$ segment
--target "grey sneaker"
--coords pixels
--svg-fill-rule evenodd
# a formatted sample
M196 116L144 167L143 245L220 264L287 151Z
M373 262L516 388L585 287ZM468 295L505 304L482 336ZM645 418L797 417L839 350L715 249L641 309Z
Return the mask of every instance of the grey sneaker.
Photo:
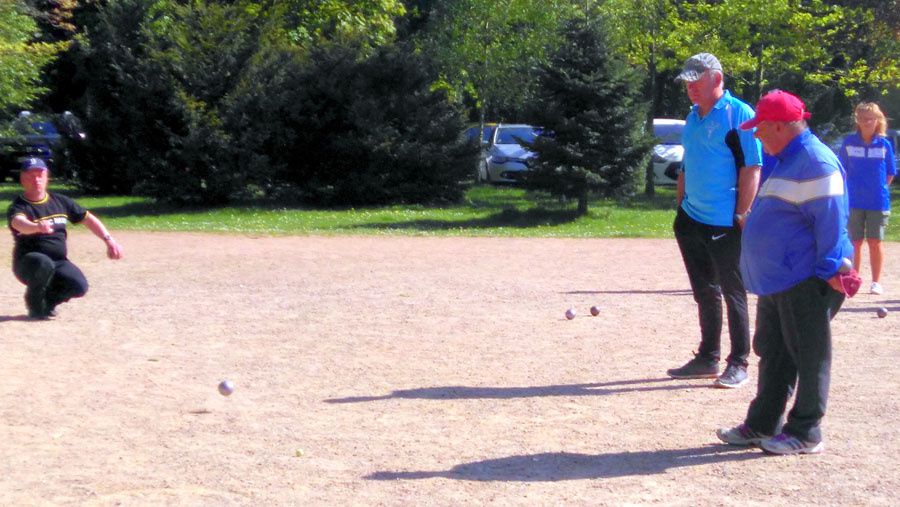
M762 441L772 438L772 435L763 434L751 429L743 423L733 428L721 428L716 431L717 437L724 443L737 446L748 446L759 445Z
M807 442L787 433L782 433L771 438L764 440L759 443L760 447L768 454L780 455L803 454L816 454L821 453L824 449L824 442Z
M747 383L749 379L746 368L742 366L729 363L723 373L718 377L714 383L716 387L733 389L740 387Z
M719 372L718 365L716 360L702 357L696 354L695 357L680 368L675 368L667 370L667 374L674 379L691 379L716 378Z

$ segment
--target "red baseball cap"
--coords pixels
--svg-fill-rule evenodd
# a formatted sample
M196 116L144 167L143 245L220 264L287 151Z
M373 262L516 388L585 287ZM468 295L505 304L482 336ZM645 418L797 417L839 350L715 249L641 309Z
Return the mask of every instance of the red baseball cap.
M811 115L805 108L805 104L796 96L782 90L773 90L762 97L757 104L755 117L747 121L743 122L739 127L743 130L749 130L756 127L760 123L764 121L790 122L808 119Z

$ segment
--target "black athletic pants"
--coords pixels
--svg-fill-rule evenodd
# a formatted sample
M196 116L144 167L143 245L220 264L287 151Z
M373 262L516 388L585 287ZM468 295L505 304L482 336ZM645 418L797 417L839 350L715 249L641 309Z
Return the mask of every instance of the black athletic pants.
M712 226L695 221L679 206L673 228L691 285L694 299L698 305L701 339L698 355L718 362L721 356L720 347L723 318L722 309L723 295L727 310L728 324L731 346L730 354L727 358L728 363L747 367L750 350L750 334L746 292L739 270L739 263L741 247L741 228L736 224L730 227Z
M32 252L25 255L14 264L13 271L18 280L27 286L27 294L46 286L46 294L45 298L47 309L51 310L61 303L84 295L88 289L88 282L79 268L69 260L54 260L42 253Z
M839 310L846 296L830 288L828 283L816 277L812 277L783 292L759 297L753 348L760 358L757 395L750 405L745 423L754 430L768 435L775 432L796 384L796 394L793 408L789 412L783 431L809 443L822 441L820 425L826 409L830 380L830 370L832 350L830 321Z

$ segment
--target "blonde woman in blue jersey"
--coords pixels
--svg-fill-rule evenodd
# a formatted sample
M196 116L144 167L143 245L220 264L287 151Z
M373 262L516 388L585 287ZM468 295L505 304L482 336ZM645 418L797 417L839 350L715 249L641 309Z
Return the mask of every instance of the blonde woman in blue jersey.
M858 272L861 262L861 251L864 239L868 248L872 279L869 293L882 294L884 290L880 282L880 276L883 268L884 254L882 242L890 213L890 195L889 188L897 172L893 145L886 135L887 124L885 116L877 104L870 102L862 102L855 108L855 117L857 132L848 136L844 141L839 152L839 158L846 171L850 208L848 227L855 251L853 266Z

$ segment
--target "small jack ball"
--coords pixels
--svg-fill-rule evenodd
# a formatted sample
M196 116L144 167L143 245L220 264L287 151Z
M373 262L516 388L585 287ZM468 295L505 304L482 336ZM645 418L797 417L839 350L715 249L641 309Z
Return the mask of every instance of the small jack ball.
M228 396L234 392L234 386L232 382L228 380L224 380L218 384L218 389L219 393L224 396Z
M599 315L600 311L599 307L595 306L593 306L590 308L590 312L592 316L596 316Z
M888 314L889 313L887 309L883 307L881 307L877 309L877 316L880 318L885 318Z
M569 308L571 309L566 310L565 315L568 320L571 320L575 318L576 314L574 310L574 309Z

